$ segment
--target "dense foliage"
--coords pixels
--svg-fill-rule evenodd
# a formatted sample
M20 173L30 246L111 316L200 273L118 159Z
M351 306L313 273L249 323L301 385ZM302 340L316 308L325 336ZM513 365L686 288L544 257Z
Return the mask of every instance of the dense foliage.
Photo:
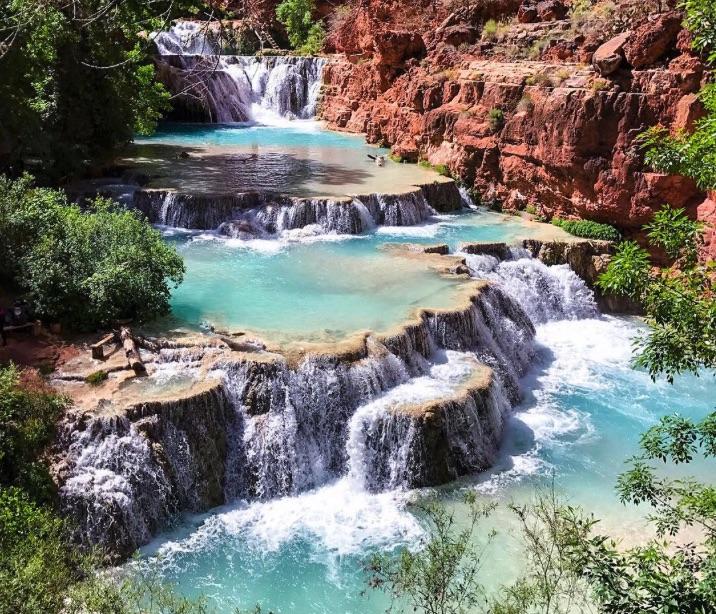
M322 49L325 38L325 29L321 21L314 21L313 16L315 9L314 0L283 0L276 9L277 18L285 26L291 46L303 55L312 55L317 53Z
M65 323L77 329L92 329L119 319L131 318L141 321L168 313L171 286L181 282L184 269L181 258L137 212L124 210L104 199L97 199L85 209L70 203L62 191L34 187L29 176L14 181L0 177L0 234L8 239L0 244L0 259L6 263L4 274L11 277L29 296L37 314L48 319Z
M38 461L40 454L50 442L54 434L55 424L67 403L65 399L50 393L37 381L34 386L20 386L20 374L14 366L0 370L0 485L20 487L31 494L38 501L50 501L52 497L51 481L44 464Z
M693 132L670 135L665 128L658 126L646 132L643 136L643 141L647 149L646 161L658 170L673 174L679 174L693 178L702 189L716 189L716 84L710 82L702 89L700 96L706 111L705 117L698 121ZM711 0L685 0L680 4L685 10L685 24L692 34L692 45L695 50L703 55L708 64L716 65L716 4Z
M619 231L611 225L587 220L565 220L558 218L553 218L552 223L572 235L584 238L618 242L621 238Z
M639 354L635 360L638 366L648 369L653 376L664 373L671 382L676 374L686 371L697 373L700 368L716 368L716 301L714 297L714 286L716 267L713 262L699 261L699 248L702 237L702 225L689 219L683 210L664 207L646 227L648 240L653 247L663 249L674 262L674 266L659 268L653 266L648 252L632 240L621 243L607 270L598 283L603 290L629 296L644 306L648 332L638 339Z
M100 561L99 553L84 553L68 541L69 530L66 524L54 511L54 497L48 471L43 456L53 437L56 421L67 405L67 400L53 393L35 376L23 374L14 366L0 368L0 553L0 614L54 614L60 611L70 614L93 612L101 614L201 614L209 611L204 602L189 600L179 597L152 575L140 574L117 584L97 574L97 565Z
M191 1L157 0L146 2L139 0L81 0L65 3L36 0L0 0L0 171L16 174L27 168L50 179L62 177L130 139L134 131L150 132L161 113L167 107L169 95L154 79L154 69L149 56L150 41L142 33L166 27L173 18L194 8Z

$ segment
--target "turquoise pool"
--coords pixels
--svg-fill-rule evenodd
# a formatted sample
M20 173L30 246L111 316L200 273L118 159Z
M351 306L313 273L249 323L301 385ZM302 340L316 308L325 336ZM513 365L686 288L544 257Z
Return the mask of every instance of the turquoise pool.
M583 505L604 519L601 525L630 541L645 533L639 510L620 505L613 487L626 458L635 452L640 434L660 417L678 409L682 414L698 418L712 410L715 387L713 376L680 378L673 387L662 381L653 385L648 375L630 368L631 340L639 325L628 319L605 317L596 319L546 323L538 328L541 355L523 384L529 393L509 424L499 465L491 472L433 491L424 491L416 496L437 496L461 518L461 493L468 488L502 504L489 523L499 531L497 542L488 550L488 561L482 579L488 587L515 577L521 556L506 502L528 500L535 485L547 485L554 475L557 489L573 503ZM420 522L405 508L407 493L367 494L345 478L314 491L265 503L239 504L187 519L174 533L164 535L144 550L150 565L156 566L187 595L205 594L225 613L237 605L247 609L258 603L274 612L382 613L388 605L383 595L366 590L366 576L362 567L371 552L413 544L422 536Z
M459 284L454 280L443 278L414 260L397 256L382 248L393 243L447 243L454 250L461 241L515 241L540 230L518 218L486 212L445 215L421 226L379 228L375 233L361 236L298 236L293 240L243 240L223 238L211 233L189 233L167 230L168 239L175 242L186 263L187 270L184 282L172 295L172 310L179 322L191 326L210 326L233 331L246 329L267 334L273 338L296 338L319 341L341 338L360 330L382 331L406 320L417 307L446 307L452 304Z

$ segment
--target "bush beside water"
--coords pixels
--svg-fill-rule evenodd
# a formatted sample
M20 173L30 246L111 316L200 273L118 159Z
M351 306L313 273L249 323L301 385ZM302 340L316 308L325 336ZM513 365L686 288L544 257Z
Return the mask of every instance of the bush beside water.
M558 218L552 218L552 224L561 228L570 234L578 237L591 239L602 240L617 242L621 241L621 235L616 228L608 224L600 223L589 220L565 220Z

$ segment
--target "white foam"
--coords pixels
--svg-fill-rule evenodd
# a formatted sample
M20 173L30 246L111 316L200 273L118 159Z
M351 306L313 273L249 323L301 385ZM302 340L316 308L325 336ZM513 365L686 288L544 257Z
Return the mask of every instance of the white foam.
M414 542L422 536L423 531L415 517L405 509L409 498L405 493L391 492L372 494L355 489L351 481L345 478L323 487L297 496L241 505L227 511L221 511L209 517L189 537L146 547L145 552L159 554L162 564L171 565L171 558L174 553L203 551L228 538L241 539L251 548L263 552L274 552L296 539L302 538L318 542L321 548L338 555L361 553L370 548L389 547Z
M432 237L436 236L440 229L441 224L437 223L432 224L427 224L412 226L383 226L376 229L376 234L381 235L410 236L421 237Z

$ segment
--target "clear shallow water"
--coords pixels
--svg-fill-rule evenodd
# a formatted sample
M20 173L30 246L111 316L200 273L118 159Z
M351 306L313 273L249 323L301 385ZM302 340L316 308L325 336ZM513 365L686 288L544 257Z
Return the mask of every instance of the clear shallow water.
M553 475L558 489L574 503L583 505L604 519L604 527L630 539L644 533L638 510L624 507L615 498L614 483L627 458L636 451L639 435L660 417L674 411L698 418L712 410L716 387L713 376L681 378L673 387L661 381L654 385L646 374L630 369L631 340L638 326L628 319L606 317L595 319L553 322L538 326L538 340L542 347L534 367L523 382L528 394L508 425L500 464L491 472L437 490L445 505L461 514L460 493L468 488L501 502L529 499L535 485L549 484ZM366 578L360 567L371 551L417 544L421 534L420 522L406 509L407 493L366 494L347 478L297 497L248 505L238 504L189 521L174 533L158 539L143 552L161 557L152 561L187 594L207 593L213 602L228 613L233 606L249 607L258 602L275 612L383 612L387 604L382 594L363 595ZM512 522L503 505L491 522L501 533L491 550L483 579L489 587L514 577L520 556L519 543L511 536ZM696 473L705 473L705 467L696 467Z
M118 162L151 177L148 187L169 188L195 193L225 193L234 191L267 190L303 197L340 197L380 193L405 193L416 185L446 180L434 171L416 164L398 164L388 159L383 167L378 167L367 155L387 154L388 150L367 144L362 136L324 130L319 122L311 120L285 121L279 125L245 124L164 124L152 137L137 137Z
M454 250L461 240L513 241L529 233L529 228L518 218L482 212L440 217L430 224L414 227L385 227L370 235L355 237L341 236L303 237L297 233L294 241L225 239L212 234L189 234L167 231L170 240L175 241L187 267L185 280L172 297L173 314L181 322L193 326L210 324L223 329L245 329L317 340L340 338L360 330L382 331L403 321L418 307L447 307L453 303L458 282L441 277L414 260L393 255L380 248L389 244L409 242L425 244L448 243Z
M161 124L153 135L134 138L136 144L159 144L200 146L248 147L252 148L261 147L284 149L289 148L336 148L357 150L375 154L378 148L367 144L362 136L343 133L321 129L319 123L312 120L286 120L284 125L279 126L227 124L223 125L212 124L170 123ZM384 153L389 150L379 150Z

